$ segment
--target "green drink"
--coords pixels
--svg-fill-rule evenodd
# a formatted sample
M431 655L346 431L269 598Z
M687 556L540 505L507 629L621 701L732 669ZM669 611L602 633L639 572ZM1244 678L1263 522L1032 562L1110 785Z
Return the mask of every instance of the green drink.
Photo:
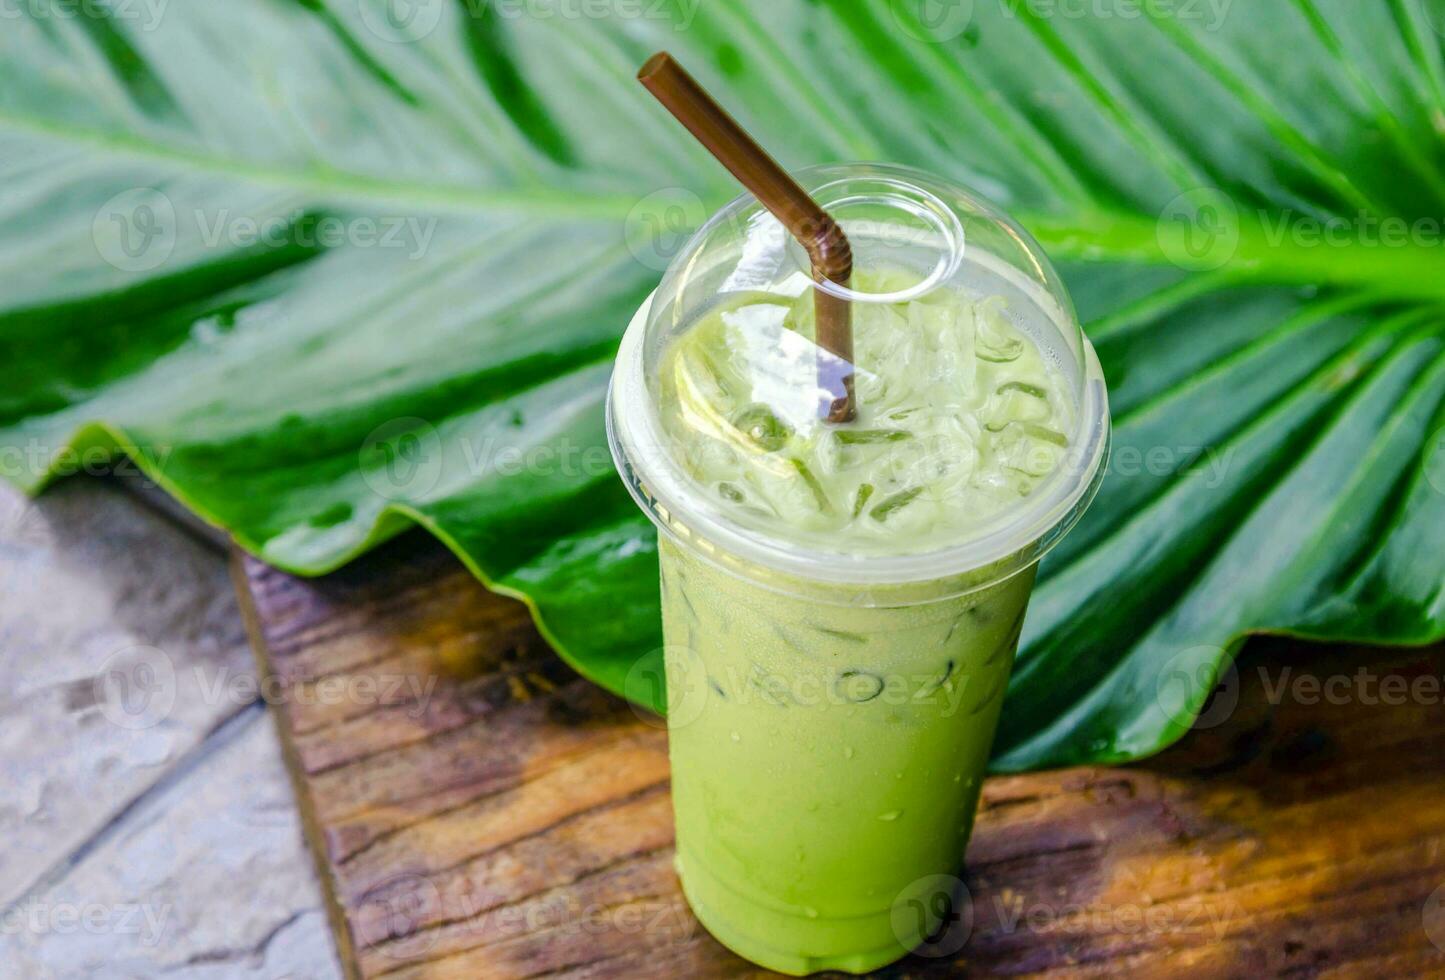
M637 498L659 525L678 871L690 902L703 924L733 950L763 965L796 975L831 968L863 973L900 957L938 928L962 860L1039 556L1072 524L1092 493L1108 432L1097 367L1044 263L1018 230L962 192L915 174L875 169L822 171L813 180L862 256L850 288L858 417L843 426L820 421L811 284L782 239L742 199L703 230L623 341L609 415L615 451ZM972 241L1020 242L1031 263L962 243L966 224Z
M678 841L677 865L688 898L699 918L726 946L764 966L798 975L829 968L864 973L904 954L936 930L949 900L946 877L960 868L1033 576L1031 569L969 597L906 607L829 607L754 588L664 541L662 555L668 683L706 692L704 708L672 729L673 793Z

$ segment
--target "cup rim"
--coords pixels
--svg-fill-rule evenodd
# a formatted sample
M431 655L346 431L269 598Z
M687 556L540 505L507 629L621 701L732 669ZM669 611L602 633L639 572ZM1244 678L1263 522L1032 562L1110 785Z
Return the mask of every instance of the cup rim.
M1096 352L1078 324L1061 284L1051 275L1060 296L1043 283L1022 275L1015 283L1064 331L1070 327L1080 346L1075 428L1065 457L1047 480L1024 499L996 514L968 538L933 550L896 554L856 553L778 537L734 521L675 465L651 404L645 369L645 335L656 289L636 312L622 339L607 396L605 419L610 450L631 496L664 535L697 556L784 593L851 590L856 600L872 604L906 604L977 591L1033 566L1076 524L1098 490L1108 453L1111 431L1106 385ZM970 249L971 261L1007 269L1008 263L975 245ZM746 194L715 215L703 231L749 198ZM1038 245L1019 229L1036 260L1046 262ZM890 179L909 173L905 168L881 168ZM980 200L990 212L1007 221L1007 217Z
M1102 371L1092 345L1085 340L1086 374L1078 437L1050 483L1000 515L982 535L937 550L896 555L856 555L780 541L734 524L690 485L688 479L668 466L665 452L644 453L620 417L639 419L655 430L644 409L641 338L652 300L650 296L634 317L623 342L607 397L606 426L610 450L631 496L662 534L692 553L782 592L797 593L799 582L867 591L879 586L901 587L889 604L908 604L907 587L938 583L943 587L927 590L926 600L947 598L991 586L1038 562L1076 523L1093 498L1102 479L1110 441L1110 423Z

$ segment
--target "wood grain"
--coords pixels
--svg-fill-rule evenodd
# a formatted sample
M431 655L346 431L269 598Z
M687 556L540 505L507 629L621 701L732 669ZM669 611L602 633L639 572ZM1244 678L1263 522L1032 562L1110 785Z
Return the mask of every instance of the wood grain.
M738 977L763 975L712 940L688 913L672 870L666 738L658 723L573 675L539 640L522 605L489 594L431 539L411 534L327 579L298 580L238 555L236 578L326 889L341 957L350 977L398 980L552 977ZM965 877L970 903L934 946L884 972L893 977L961 975L1309 977L1445 975L1445 734L1441 724L1442 650L1388 651L1257 641L1202 727L1161 757L1126 768L1089 768L989 779Z

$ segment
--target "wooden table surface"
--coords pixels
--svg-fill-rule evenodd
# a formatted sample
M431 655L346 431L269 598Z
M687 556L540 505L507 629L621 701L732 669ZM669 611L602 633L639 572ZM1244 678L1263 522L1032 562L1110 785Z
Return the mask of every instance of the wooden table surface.
M283 695L273 700L345 970L364 978L731 977L763 975L712 940L689 915L673 874L666 738L658 723L577 677L541 643L521 605L486 593L436 542L414 533L328 578L301 581L238 555L234 570L261 667ZM989 779L965 874L970 903L932 947L883 972L886 977L968 975L1287 977L1445 975L1445 739L1440 706L1445 649L1388 651L1256 640L1202 724L1176 747L1149 761L1121 768L1086 768Z

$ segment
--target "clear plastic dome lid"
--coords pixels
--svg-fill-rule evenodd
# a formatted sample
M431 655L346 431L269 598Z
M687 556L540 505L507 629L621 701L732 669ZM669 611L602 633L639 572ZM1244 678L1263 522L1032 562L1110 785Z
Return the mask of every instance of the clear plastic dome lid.
M818 277L808 253L752 195L741 196L713 217L685 246L623 342L608 415L615 453L634 493L665 533L764 571L833 582L921 582L962 575L975 588L1032 564L1075 520L1093 493L1107 443L1108 418L1101 374L1062 284L1036 242L1010 218L959 185L910 169L879 164L813 167L793 175L838 224L852 249L852 275L846 282ZM820 337L819 318L836 318L841 307L851 344Z

